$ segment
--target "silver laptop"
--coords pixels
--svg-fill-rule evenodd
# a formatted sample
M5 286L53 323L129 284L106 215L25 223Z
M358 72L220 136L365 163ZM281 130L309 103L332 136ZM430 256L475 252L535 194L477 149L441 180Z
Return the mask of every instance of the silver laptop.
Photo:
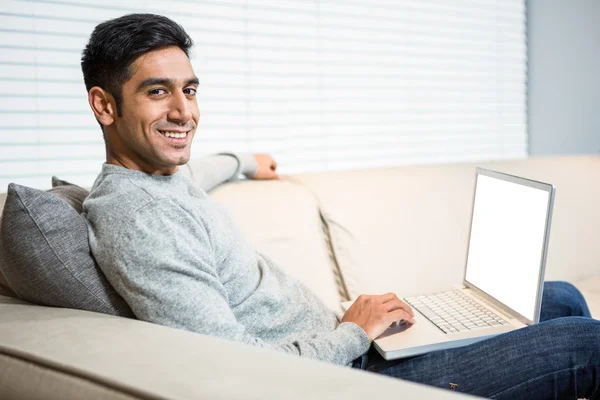
M459 347L497 335L537 323L540 315L545 264L549 237L555 189L552 185L488 170L477 167L471 223L464 277L460 287L443 292L405 298L415 312L415 324L395 323L374 341L374 346L386 360L409 357L437 350ZM353 302L346 302L342 305L346 310Z

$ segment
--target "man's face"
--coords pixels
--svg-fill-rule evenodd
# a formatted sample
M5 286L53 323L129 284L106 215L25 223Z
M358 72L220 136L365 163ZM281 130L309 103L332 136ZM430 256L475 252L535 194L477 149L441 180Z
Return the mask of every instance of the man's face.
M184 52L176 46L148 52L136 60L130 67L132 76L122 87L122 117L115 116L115 128L109 136L111 150L116 161L128 168L140 170L151 174L168 175L175 173L179 165L187 163L190 157L191 144L198 124L199 112L196 97L198 82L188 58Z

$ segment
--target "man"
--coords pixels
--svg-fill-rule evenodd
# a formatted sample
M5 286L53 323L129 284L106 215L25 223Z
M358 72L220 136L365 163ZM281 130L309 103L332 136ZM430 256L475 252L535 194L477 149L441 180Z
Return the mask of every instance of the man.
M600 384L600 322L593 320L581 295L569 284L548 283L544 295L543 318L559 318L462 348L435 352L405 360L385 361L370 349L371 342L397 320L412 321L413 311L394 294L360 296L340 320L311 292L255 251L241 234L225 211L177 170L187 162L200 115L195 97L199 82L187 57L192 41L181 27L165 17L139 14L126 16L100 24L94 31L83 54L82 67L92 109L104 132L108 158L83 208L90 223L90 241L93 253L110 282L131 307L138 319L308 357L483 396L502 398L590 397Z

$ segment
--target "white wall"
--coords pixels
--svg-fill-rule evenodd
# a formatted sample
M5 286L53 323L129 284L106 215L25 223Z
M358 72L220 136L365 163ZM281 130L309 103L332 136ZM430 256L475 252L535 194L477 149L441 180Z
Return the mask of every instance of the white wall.
M528 71L529 109L529 146L531 155L574 154L598 154L600 148L600 0L529 0L527 5L529 66Z

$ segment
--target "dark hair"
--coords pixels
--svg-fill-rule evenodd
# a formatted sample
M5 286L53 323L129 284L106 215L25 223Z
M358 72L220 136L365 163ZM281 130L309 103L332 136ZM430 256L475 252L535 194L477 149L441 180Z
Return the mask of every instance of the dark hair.
M111 93L116 102L117 114L121 117L122 93L122 86L131 76L130 65L139 57L151 51L173 46L178 46L189 58L189 50L193 45L193 41L181 26L167 17L153 14L130 14L118 18L106 21L96 26L90 37L89 41L82 53L81 65L85 84L88 92L93 86L98 86Z

